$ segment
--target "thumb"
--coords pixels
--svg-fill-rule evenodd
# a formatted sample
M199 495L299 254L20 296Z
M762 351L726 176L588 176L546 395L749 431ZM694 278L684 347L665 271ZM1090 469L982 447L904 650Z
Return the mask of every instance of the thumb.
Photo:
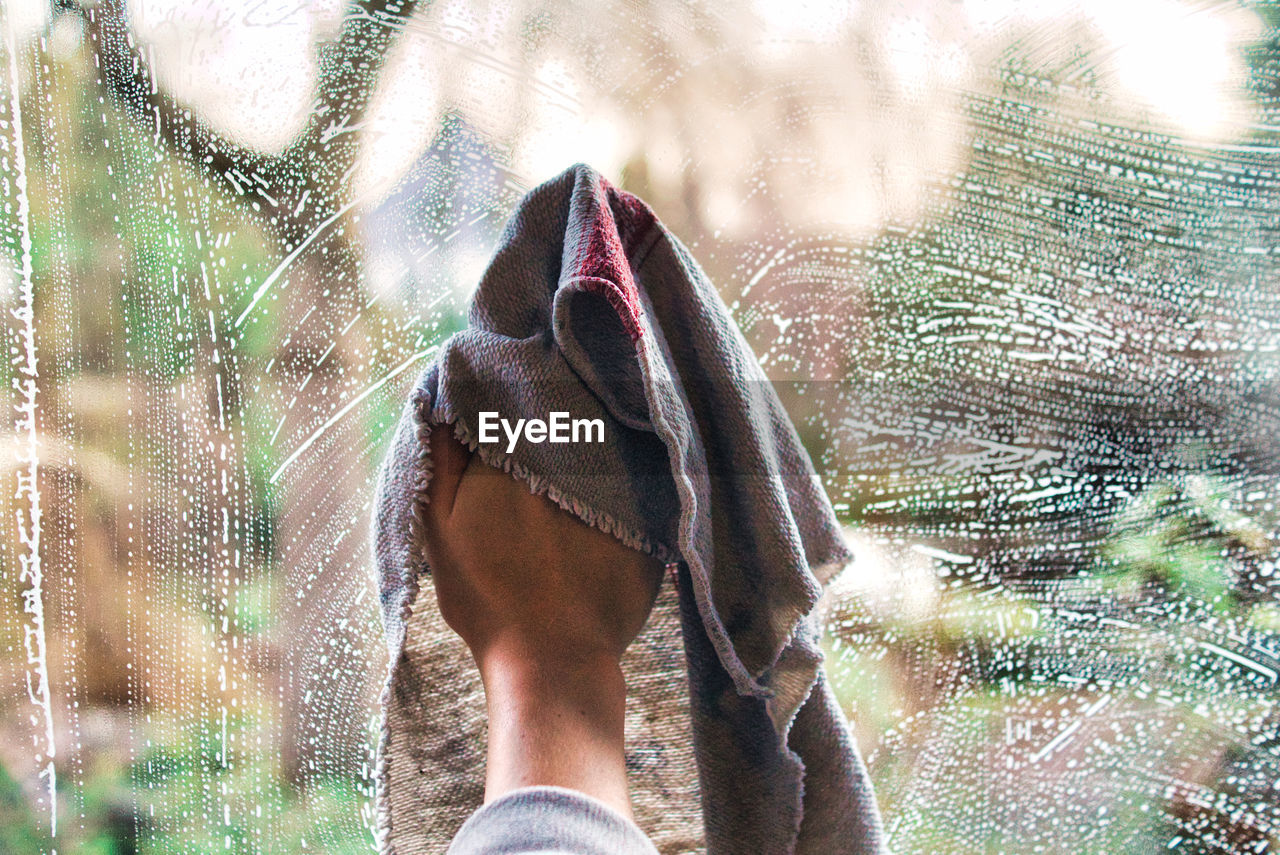
M428 444L432 467L432 474L427 486L427 515L432 524L438 525L446 520L452 512L460 481L472 455L470 451L455 438L449 425L434 425L431 431Z

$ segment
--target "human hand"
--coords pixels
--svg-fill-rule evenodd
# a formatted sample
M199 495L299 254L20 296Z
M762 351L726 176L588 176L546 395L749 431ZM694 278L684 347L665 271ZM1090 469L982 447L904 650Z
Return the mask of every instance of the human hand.
M433 467L424 522L426 550L442 617L468 645L484 681L489 718L486 802L522 785L556 785L584 791L629 815L623 736L625 688L618 660L646 621L662 578L662 566L654 559L624 545L607 533L594 529L506 473L489 466L459 443L447 426L435 427L429 438Z
M487 660L508 650L540 659L619 658L644 625L662 579L662 566L656 560L622 544L615 537L585 524L544 496L532 494L525 484L484 462L455 439L447 426L437 426L429 436L434 475L429 482L425 524L427 554L443 618L465 640L482 669Z

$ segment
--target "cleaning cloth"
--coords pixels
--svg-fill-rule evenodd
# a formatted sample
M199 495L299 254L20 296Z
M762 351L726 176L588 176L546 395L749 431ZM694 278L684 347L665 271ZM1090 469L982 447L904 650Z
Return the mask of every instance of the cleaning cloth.
M468 327L445 341L415 386L379 476L374 530L381 600L391 658L378 763L378 835L385 852L444 851L452 834L482 801L484 744L483 693L465 650L433 612L420 519L432 467L425 439L433 425L447 424L468 448L592 525L670 564L675 583L662 593L646 630L628 653L628 764L637 821L662 852L706 851L712 855L885 852L874 796L845 721L825 678L813 611L826 581L851 560L824 492L782 406L713 286L685 248L639 199L618 190L586 166L579 165L528 193L515 212L469 306ZM499 420L542 419L553 428L542 442L507 434Z

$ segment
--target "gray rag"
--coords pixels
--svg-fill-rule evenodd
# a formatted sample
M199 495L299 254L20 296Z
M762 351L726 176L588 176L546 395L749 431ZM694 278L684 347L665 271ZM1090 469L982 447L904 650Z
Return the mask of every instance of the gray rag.
M782 406L718 295L689 253L643 203L580 164L528 193L514 214L469 306L469 327L449 338L416 384L378 478L375 541L386 636L391 656L377 775L379 840L383 852L439 852L482 799L485 730L482 688L464 646L444 627L421 576L426 573L420 517L431 464L425 439L433 425L448 424L467 447L584 520L635 548L674 564L675 586L662 592L649 623L623 662L628 681L627 757L637 821L663 853L707 851L711 855L833 855L886 852L872 787L824 673L813 609L827 580L851 560L830 504ZM562 412L605 424L604 442L480 443L479 412L514 420Z

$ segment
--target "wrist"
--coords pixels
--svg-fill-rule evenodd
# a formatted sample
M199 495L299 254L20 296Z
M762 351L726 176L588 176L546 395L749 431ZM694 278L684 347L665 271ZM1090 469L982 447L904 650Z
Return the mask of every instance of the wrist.
M579 637L569 637L548 632L541 633L508 631L473 646L471 652L483 678L508 681L517 680L528 683L536 682L540 676L546 680L619 674L620 655L601 644Z
M617 658L606 653L530 652L526 648L505 646L488 650L478 662L491 716L498 715L505 720L545 717L553 713L561 715L571 714L574 720L590 724L603 732L616 729L620 736L625 705L625 683Z

